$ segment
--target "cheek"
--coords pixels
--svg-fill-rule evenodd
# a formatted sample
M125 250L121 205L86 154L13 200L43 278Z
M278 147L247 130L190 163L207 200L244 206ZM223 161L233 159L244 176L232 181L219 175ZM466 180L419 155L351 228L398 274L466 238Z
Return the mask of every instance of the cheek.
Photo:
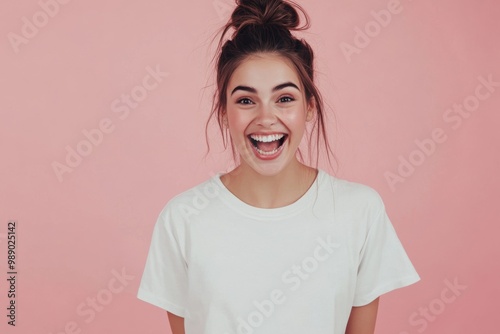
M237 111L229 111L227 115L228 121L230 128L241 130L245 128L251 121L251 116L241 112Z
M241 123L242 125L241 119L238 117L232 116L234 117L232 117L228 115L228 122L229 128L232 132L236 131L240 131L242 126Z
M295 129L299 129L303 127L305 127L306 119L306 113L302 110L299 110L289 113L285 116L285 121L288 126Z
M233 115L228 114L228 122L229 132L234 141L235 140L239 141L242 135L243 136L244 135L247 124L248 125L243 118L233 114Z

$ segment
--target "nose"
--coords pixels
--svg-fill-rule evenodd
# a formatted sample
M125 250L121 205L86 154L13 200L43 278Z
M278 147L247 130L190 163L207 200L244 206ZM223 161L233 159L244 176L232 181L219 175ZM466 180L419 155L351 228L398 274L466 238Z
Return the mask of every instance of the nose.
M271 105L267 104L260 104L260 105L257 112L256 121L258 125L262 125L264 127L268 127L276 123L277 121L277 117L274 109Z

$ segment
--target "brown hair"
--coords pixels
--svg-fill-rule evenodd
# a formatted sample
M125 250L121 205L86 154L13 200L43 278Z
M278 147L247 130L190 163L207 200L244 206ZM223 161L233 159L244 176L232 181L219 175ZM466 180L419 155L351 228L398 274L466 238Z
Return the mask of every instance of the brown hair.
M310 21L308 16L301 6L292 1L284 0L236 0L237 5L228 22L221 28L222 32L214 59L216 59L216 89L213 97L212 110L205 127L205 133L208 152L210 148L207 131L210 121L215 115L223 138L224 148L227 148L226 136L229 134L224 132L223 121L227 100L226 91L231 76L237 67L249 56L259 53L273 53L284 57L291 61L305 89L305 94L307 102L314 99L317 112L314 127L310 134L309 143L310 146L312 136L316 131L317 166L319 158L319 147L321 134L324 141L327 156L330 163L330 152L335 157L331 151L325 131L325 119L323 101L322 97L314 82L314 54L312 48L305 40L294 37L290 31L307 30L310 26ZM235 28L231 38L222 43L230 28ZM298 11L302 13L305 19L305 24L301 26ZM231 141L233 158L236 162L236 153ZM300 161L304 162L299 148ZM311 161L311 150L309 146L309 157Z

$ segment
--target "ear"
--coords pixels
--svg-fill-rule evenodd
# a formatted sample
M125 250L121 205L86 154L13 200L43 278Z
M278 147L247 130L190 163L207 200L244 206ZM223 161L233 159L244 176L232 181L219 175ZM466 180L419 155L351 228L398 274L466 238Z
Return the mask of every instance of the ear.
M308 103L307 109L306 120L308 122L312 120L317 112L315 101L316 100L312 97L311 97Z

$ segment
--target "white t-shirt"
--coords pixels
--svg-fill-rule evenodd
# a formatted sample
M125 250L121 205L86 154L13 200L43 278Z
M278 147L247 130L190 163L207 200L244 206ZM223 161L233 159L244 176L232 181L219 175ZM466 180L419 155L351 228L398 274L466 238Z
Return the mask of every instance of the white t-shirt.
M319 169L315 182L301 198L287 206L269 209L253 207L240 200L229 191L220 180L221 173L171 199L160 213L154 229L148 256L138 293L138 298L184 318L185 334L304 334L344 334L352 306L366 305L384 293L415 283L420 279L401 244L387 215L380 195L371 187L334 177Z

